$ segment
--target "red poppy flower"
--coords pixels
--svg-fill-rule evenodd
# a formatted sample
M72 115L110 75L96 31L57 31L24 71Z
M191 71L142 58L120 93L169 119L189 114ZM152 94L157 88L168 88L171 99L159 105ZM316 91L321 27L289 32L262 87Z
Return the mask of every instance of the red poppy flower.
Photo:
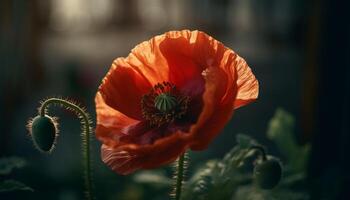
M95 100L96 104L97 120L96 136L103 144L101 148L102 159L111 169L120 174L128 174L140 169L146 169L155 168L172 162L189 148L193 150L203 150L223 128L232 116L234 109L245 105L255 100L258 95L258 82L245 61L234 52L203 32L186 30L182 31L171 31L155 37L136 46L126 58L116 58L99 88Z

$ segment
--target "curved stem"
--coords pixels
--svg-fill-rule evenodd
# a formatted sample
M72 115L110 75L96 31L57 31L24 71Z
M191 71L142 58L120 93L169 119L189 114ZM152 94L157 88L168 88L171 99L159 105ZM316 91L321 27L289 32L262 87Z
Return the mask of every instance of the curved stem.
M92 171L90 151L90 138L91 128L90 126L91 122L88 113L87 113L81 108L77 105L67 100L62 99L58 98L51 98L44 101L39 109L39 115L44 116L48 107L52 104L54 105L58 105L63 107L66 109L74 111L82 121L81 122L83 126L82 135L82 137L83 161L85 169L84 170L84 177L86 192L86 199L90 200L94 199L93 192L92 175Z
M177 162L176 171L176 175L175 173L176 178L175 191L175 200L180 200L181 196L182 189L182 185L184 180L185 162L185 156L186 152L179 157L179 158Z
M254 145L249 148L253 149L258 150L260 153L264 162L265 161L267 160L266 152L264 147L260 145Z

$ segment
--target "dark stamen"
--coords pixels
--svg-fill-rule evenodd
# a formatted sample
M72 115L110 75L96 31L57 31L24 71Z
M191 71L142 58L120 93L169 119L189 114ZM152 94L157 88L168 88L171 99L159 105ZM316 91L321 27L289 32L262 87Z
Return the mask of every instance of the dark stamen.
M164 83L159 83L155 85L149 93L144 95L141 102L143 116L146 120L150 122L151 125L160 126L166 123L170 123L177 119L181 119L186 113L188 105L190 98L181 94L176 88L175 85L169 82L162 82Z

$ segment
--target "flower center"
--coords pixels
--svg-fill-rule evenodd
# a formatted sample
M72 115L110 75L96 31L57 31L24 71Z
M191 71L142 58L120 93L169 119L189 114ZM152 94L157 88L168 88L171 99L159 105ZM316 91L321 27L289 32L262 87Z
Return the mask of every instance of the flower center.
M143 95L141 103L143 117L153 126L160 126L167 123L170 123L177 119L181 119L186 113L188 105L190 98L187 96L180 94L175 85L169 82L162 82L164 83L159 83L154 86L148 94Z
M154 103L154 104L156 108L164 113L168 112L175 108L178 103L176 97L173 96L167 93L162 93L156 97Z

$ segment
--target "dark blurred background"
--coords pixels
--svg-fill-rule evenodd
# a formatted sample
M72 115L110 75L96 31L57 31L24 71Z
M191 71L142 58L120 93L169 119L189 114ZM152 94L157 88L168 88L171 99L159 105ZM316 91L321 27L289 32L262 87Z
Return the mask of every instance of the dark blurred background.
M56 149L50 156L38 153L29 138L25 127L27 119L35 115L41 99L53 96L69 97L84 105L94 118L94 96L101 80L116 57L126 56L136 44L169 30L196 29L204 31L216 38L245 58L259 80L260 86L259 100L249 106L239 109L222 134L203 152L192 153L191 166L195 166L206 159L222 157L235 143L234 136L238 133L245 133L255 137L266 145L270 145L265 136L267 124L277 108L281 107L292 113L296 117L297 127L295 136L300 144L312 143L312 148L308 174L309 189L312 199L346 199L349 194L349 154L350 133L349 129L350 53L350 14L347 4L330 0L319 1L283 0L133 0L0 0L0 157L17 156L27 159L28 165L22 170L18 170L11 176L32 187L36 192L18 192L5 194L4 199L46 199L69 200L82 199L82 175L79 121L69 112L53 109L52 113L60 117L60 134ZM103 199L138 199L142 197L152 198L153 194L147 188L137 190L128 177L119 176L110 171L99 159L99 141L94 141L93 152L97 195Z

